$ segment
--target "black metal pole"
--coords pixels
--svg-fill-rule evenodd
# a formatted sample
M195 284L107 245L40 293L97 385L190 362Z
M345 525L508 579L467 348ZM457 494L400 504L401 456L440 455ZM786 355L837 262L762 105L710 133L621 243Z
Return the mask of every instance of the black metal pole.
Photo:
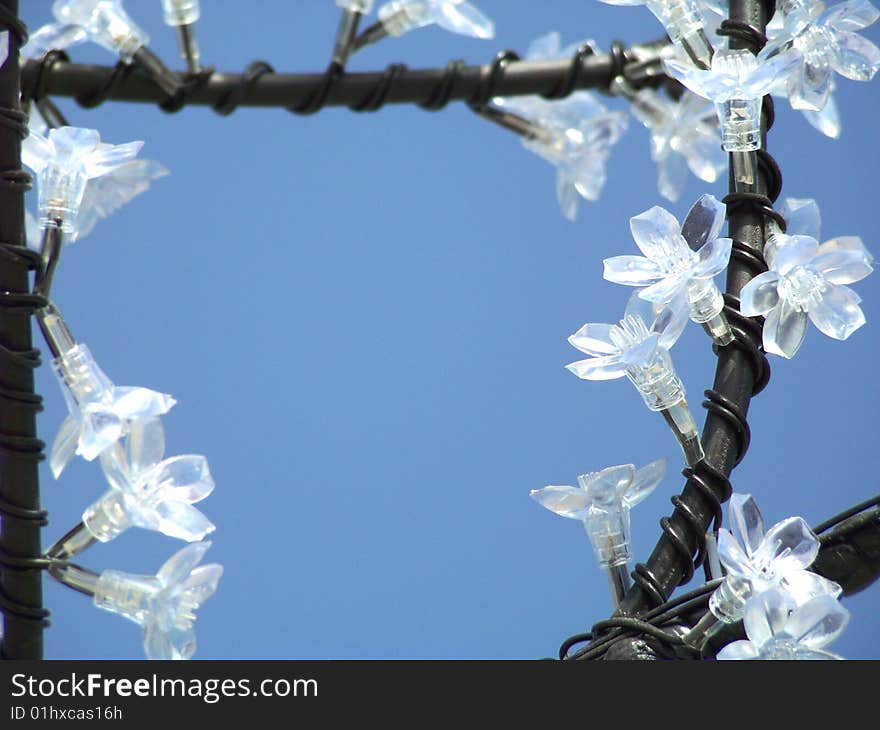
M727 497L719 480L704 480L703 489L692 476L687 482L666 528L645 565L642 572L655 578L656 588L663 598L668 597L692 567L671 534L681 536L693 556L699 547L696 526L705 534L714 517L713 505L704 495L705 485L712 489L718 502L723 502ZM756 363L744 347L729 346L719 349L713 390L745 419L756 380ZM740 459L744 438L733 417L710 407L705 423L702 437L707 463L727 477ZM754 253L761 261L765 235L765 217L757 205L738 205L728 207L728 236ZM746 23L759 33L763 33L769 12L768 0L730 0L730 21ZM727 273L726 293L738 298L741 288L756 275L755 268L741 257L732 256ZM626 615L642 615L656 601L637 582L620 604L619 613ZM754 193L765 196L768 192L767 168L763 165L758 167ZM745 38L732 33L730 48L753 48ZM734 155L731 155L730 193L737 192L733 174ZM767 118L762 114L762 134L766 150Z
M635 86L656 85L667 82L660 63L642 64L646 53L655 55L663 43L651 42L625 51L620 55L598 54L582 58L574 65L572 59L541 61L509 61L500 74L489 65L418 69L391 67L384 71L368 73L346 73L333 81L324 105L356 107L382 90L382 103L403 103L426 104L435 101L438 89L448 93L447 101L472 100L484 96L491 79L491 95L508 96L556 93L562 84L573 90L589 88L607 90L612 80L631 64L633 76L630 80ZM22 85L26 97L63 96L94 100L97 95L101 100L155 103L167 102L167 95L145 74L133 67L114 67L74 64L54 56L49 62L27 61L23 68ZM237 105L246 106L291 108L307 102L327 82L323 73L298 74L266 72L258 76L215 72L194 81L183 94L183 104L218 106L231 95L237 96Z
M0 71L0 111L4 119L0 127L0 246L0 411L0 578L0 608L3 614L2 656L9 659L40 659L43 653L42 572L38 560L41 553L41 528L45 521L40 512L38 464L42 456L42 443L36 440L36 415L41 400L34 393L33 369L38 362L38 354L31 346L31 315L33 304L29 288L28 259L16 250L25 251L24 214L24 192L27 187L21 175L21 139L26 130L20 111L20 80L19 51L23 26L18 25L18 0L0 0L0 27L10 31L9 56Z

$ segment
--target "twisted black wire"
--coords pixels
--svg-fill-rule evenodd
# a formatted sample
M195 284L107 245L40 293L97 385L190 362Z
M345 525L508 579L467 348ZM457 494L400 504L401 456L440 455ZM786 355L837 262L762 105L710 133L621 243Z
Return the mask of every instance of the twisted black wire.
M43 460L44 442L34 437L25 437L0 431L0 454L5 458L22 458L35 461ZM22 267L30 271L39 271L43 265L40 255L16 243L0 241L0 256L10 267ZM22 619L39 622L43 627L48 626L48 611L41 607L30 606L13 600L0 589L0 612ZM0 387L0 400L4 407L30 410L34 415L42 410L42 396L27 390ZM40 354L38 349L16 350L0 344L0 362L3 368L32 370L40 366ZM45 298L30 292L13 292L0 290L0 308L31 313L47 304ZM21 507L0 496L0 519L7 517L32 523L37 527L46 526L48 516L46 510ZM41 570L47 567L46 560L40 557L10 555L0 549L0 566L5 570ZM23 139L28 136L27 115L18 109L0 108L0 124ZM19 168L0 172L0 185L10 190L22 192L32 188L32 178L25 170ZM9 23L6 9L1 7L0 22ZM10 26L17 35L21 32L14 26Z
M684 520L684 528L664 516L660 522L662 531L678 557L683 570L678 586L687 583L706 558L706 537L700 522L679 496L672 502ZM755 375L751 398L761 392L769 380L770 368L762 344L762 323L741 314L739 299L725 293L724 313L734 335L734 341L726 347L736 347L748 356L754 366ZM782 189L782 176L778 164L764 148L758 152L759 165L767 183L768 195L738 192L727 195L722 201L727 207L727 212L746 206L785 229L785 220L772 208ZM705 459L682 472L714 515L713 530L717 531L722 519L722 503L728 500L732 492L731 482L723 471ZM745 414L737 404L716 390L707 389L702 405L707 411L721 418L730 426L737 451L731 470L742 461L749 446L751 435ZM632 574L634 581L653 605L660 605L667 600L660 577L646 564L638 563ZM766 44L766 37L746 23L733 20L724 20L718 33L744 41L755 54ZM734 240L731 258L748 267L754 276L767 270L767 265L762 256L743 242ZM769 96L764 99L762 110L764 131L772 127L775 117L772 100ZM692 559L692 544L696 545L696 556Z
M658 62L630 62L625 45L615 40L608 55L611 62L609 81L632 70L634 75L629 81L635 86L663 84L668 78L657 73ZM290 112L303 115L313 114L325 108L336 86L345 75L345 66L332 60L314 88L305 100L285 107ZM248 91L262 75L276 72L266 61L255 61L247 66L240 80L230 84L230 90L212 107L218 114L229 115L246 99ZM73 97L84 108L93 108L107 101L132 74L137 72L137 65L119 61L97 87ZM396 80L409 69L405 64L391 63L374 86L366 91L363 97L347 105L350 110L363 112L376 111L384 106ZM553 89L543 94L544 98L555 99L567 96L575 90L587 75L583 61L597 52L586 42L577 48L567 69ZM197 73L183 76L181 88L172 96L163 95L157 100L159 108L170 113L177 112L189 103L190 97L210 80L216 71L212 68L206 68ZM465 65L463 61L451 61L432 89L427 101L419 104L424 109L434 111L441 109L447 104ZM29 88L22 89L24 99L43 99L46 95L46 83L54 65L60 61L70 62L65 51L53 50L34 63L37 67ZM497 82L488 77L474 95L472 101L487 100L492 97L488 92ZM507 59L514 60L515 53Z

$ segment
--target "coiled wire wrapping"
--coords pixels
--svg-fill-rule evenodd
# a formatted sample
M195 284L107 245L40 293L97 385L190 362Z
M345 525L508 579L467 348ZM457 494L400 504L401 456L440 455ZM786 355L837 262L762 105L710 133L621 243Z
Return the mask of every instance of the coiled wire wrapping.
M0 453L3 459L22 459L38 461L43 459L44 443L35 437L17 435L0 431ZM0 588L0 612L23 620L37 622L43 627L48 626L49 611L40 606L33 606L14 600ZM16 243L0 241L0 257L9 267L20 267L30 271L38 271L43 267L40 255ZM34 348L18 351L0 343L0 362L3 370L32 370L40 366L40 351ZM0 496L0 518L32 523L39 529L48 523L48 515L45 510L20 506ZM42 410L42 397L32 391L0 386L0 400L5 408L19 408L31 411L34 415ZM45 298L30 292L14 292L2 290L0 294L0 308L31 314L46 304ZM25 571L42 570L48 567L48 560L40 556L13 555L0 548L0 567L5 571L14 570ZM28 136L27 115L18 109L0 107L0 125L22 139ZM19 168L0 171L0 186L15 192L24 192L32 188L32 178L25 170ZM27 40L27 27L5 7L0 6L0 24L14 33L20 48Z
M611 65L610 80L631 68L638 77L629 79L636 86L669 84L669 79L659 71L659 62L638 62L630 56L624 44L615 40L608 55ZM345 67L333 60L328 66L320 80L304 101L284 107L290 112L303 115L313 114L324 108L335 87L345 75ZM240 81L211 106L220 115L229 115L246 99L248 91L262 75L276 73L270 63L257 60L247 66ZM376 111L384 106L395 83L409 68L404 64L394 63L387 66L378 81L358 100L347 105L350 110L361 112ZM136 70L136 66L119 61L98 86L74 97L76 102L85 108L93 108L107 101ZM583 44L576 51L567 70L552 90L542 95L549 99L562 98L572 93L587 74L582 61L596 52L589 44ZM445 107L459 81L464 61L451 61L432 89L428 100L419 104L424 110L435 111ZM159 107L166 112L176 112L186 106L193 93L203 88L216 72L213 68L206 68L197 73L185 75L181 89L174 95L157 99ZM46 84L53 66L60 61L66 63L71 60L63 50L52 50L38 61L31 61L37 67L28 88L23 88L23 98L37 101L46 97ZM469 101L489 100L498 76L483 80ZM506 60L518 60L512 54Z
M682 572L678 585L689 582L700 565L705 563L707 552L706 538L702 522L680 494L670 499L682 521L676 522L665 516L659 522L664 536L677 556ZM762 320L742 316L738 298L727 292L724 296L724 313L734 334L734 341L726 347L735 347L749 357L755 373L750 398L760 393L770 380L770 369L762 344ZM735 192L723 198L728 214L745 205L766 219L772 220L784 231L786 222L772 206L782 191L782 174L771 154L762 149L757 152L759 169L766 182L767 194ZM732 489L728 474L705 459L683 471L689 486L695 489L711 514L712 529L717 532L722 520L722 504L730 498ZM717 390L707 389L702 405L708 412L722 419L730 428L736 451L730 471L740 463L748 448L751 435L744 411L738 404ZM668 599L662 579L646 564L638 563L632 573L633 581L656 609L665 605ZM724 20L718 34L734 37L746 43L754 54L766 44L766 37L747 23L734 20ZM571 640L564 642L560 650L560 658L587 659L599 657L615 641L638 632L609 632L569 658L566 654L573 644ZM742 241L734 240L731 258L748 269L753 277L768 269L761 253ZM764 131L772 127L775 115L771 97L765 97L762 109ZM674 635L665 639L662 634L644 631L646 635L662 641L665 651L673 652L680 643ZM591 633L582 635L574 643L586 640L615 623L599 622ZM694 557L692 544L697 547ZM716 355L722 356L716 346Z

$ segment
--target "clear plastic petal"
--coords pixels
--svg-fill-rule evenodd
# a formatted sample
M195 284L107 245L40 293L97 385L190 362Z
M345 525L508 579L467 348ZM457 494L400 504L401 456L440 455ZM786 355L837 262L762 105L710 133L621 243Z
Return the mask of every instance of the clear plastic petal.
M810 319L819 330L828 336L840 340L844 340L866 323L865 315L859 305L860 298L857 294L846 286L831 284L820 296L819 301L811 306L809 312Z
M781 590L771 589L749 599L746 604L743 617L743 622L746 633L752 643L759 648L782 633L789 619L789 613L794 607L793 603Z
M94 460L106 449L120 439L123 433L123 422L116 414L103 408L94 409L87 407L82 415L80 423L80 433L76 453L88 461Z
M660 311L651 327L652 331L659 333L660 337L660 346L668 350L673 346L683 331L689 320L687 297L682 294L668 302L664 308Z
M825 106L822 110L818 112L807 110L803 111L804 116L809 123L816 129L824 135L835 140L840 137L842 130L839 111L836 103L833 94L829 96Z
M673 202L679 201L687 180L687 162L684 156L669 148L666 153L657 160L658 170L658 189L663 197Z
M633 237L638 247L647 258L659 262L667 259L667 252L673 247L677 248L681 240L680 226L676 218L662 207L655 206L650 209L630 219L630 226Z
M46 167L54 155L54 150L48 139L37 133L32 131L22 143L21 148L21 155L22 163L36 173L38 173Z
M625 491L622 496L624 503L631 508L647 497L661 482L665 474L667 463L665 458L650 463L640 469L636 470L631 484Z
M635 473L634 464L618 465L605 468L593 476L589 486L589 494L594 498L598 497L599 501L606 503L624 493L633 481Z
M156 505L154 509L157 520L156 530L172 538L193 542L201 540L210 533L215 530L215 526L195 507L188 503L171 500L166 500Z
M705 182L713 183L717 181L722 173L726 171L728 163L728 158L721 146L721 140L716 117L713 118L714 125L702 123L694 129L694 134L689 139L689 143L682 151L693 174Z
M196 649L196 637L194 629L191 626L186 628L180 628L173 626L166 629L162 632L162 644L163 650L167 653L160 658L174 660L190 660L195 653Z
M747 578L751 576L753 571L749 558L732 534L724 528L720 528L718 532L718 551L721 562L729 574Z
M689 63L682 62L675 59L665 58L663 64L670 75L696 94L706 99L712 100L729 98L737 88L737 78L722 74L718 74L712 71L698 69ZM716 55L724 51L719 50Z
M849 620L849 611L840 604L834 597L826 595L815 598L796 609L791 615L785 628L786 633L801 644L811 649L820 649L835 640L843 631Z
M178 658L166 633L158 626L154 624L149 624L144 627L144 651L148 659L155 660L170 660Z
M113 387L113 409L120 417L129 420L153 417L165 414L175 405L176 401L172 396L142 387Z
M729 518L734 531L745 547L747 554L752 555L760 546L765 534L765 527L762 515L754 499L751 494L734 493L731 498L729 509Z
M556 188L557 200L561 210L566 218L573 222L577 219L577 214L580 201L580 197L574 184L568 175L561 170L557 173L556 182Z
M803 342L806 332L808 318L805 312L800 311L785 299L781 299L777 305L770 311L766 318L763 330L763 344L766 352L790 358L794 356Z
M150 481L165 490L173 490L175 500L191 503L197 502L204 499L214 490L215 484L209 470L207 459L200 455L180 455L164 460L149 473Z
M79 437L80 426L79 422L69 415L64 420L53 443L50 454L50 469L57 480L75 453Z
M468 2L454 2L448 0L434 3L435 9L435 18L438 25L451 32L483 39L493 38L495 34L494 23L476 7Z
M157 577L162 585L167 587L181 582L187 578L191 572L201 561L212 544L207 541L192 543L183 548L173 555L159 570Z
M870 81L880 67L880 49L874 43L860 35L850 32L842 31L837 34L838 47L836 56L832 62L834 69L839 73L847 78L858 81Z
M668 275L659 281L642 289L638 293L640 298L644 300L661 304L668 302L682 294L685 290L688 280L690 279L689 272L680 272L682 273Z
M837 599L843 591L840 585L809 570L797 570L788 572L781 583L781 587L793 600L798 606L818 596L829 595Z
M754 645L748 640L738 640L724 646L716 655L716 659L721 661L730 660L754 660L758 659L758 652Z
M132 476L125 450L121 443L117 442L103 451L100 456L100 463L104 474L110 485L115 489L128 492L132 491Z
M726 206L719 201L712 195L704 194L696 201L687 214L681 227L681 233L691 250L700 251L706 244L710 243L719 237L725 220Z
M872 25L880 16L880 11L868 0L847 0L849 1L833 5L822 16L820 22L839 31L857 31Z
M810 566L818 554L819 542L816 535L801 517L791 517L777 523L767 530L764 539L752 557L756 565L769 566L772 562L773 570L780 576L792 571L805 569Z
M732 239L720 237L706 243L699 251L699 259L692 273L693 278L702 279L712 278L723 271L728 265L732 249Z
M610 332L613 325L601 323L590 323L585 325L567 339L570 344L585 354L596 356L612 355L620 352L618 348L611 339Z
M188 601L198 607L215 593L223 573L223 566L213 563L195 568L187 579L183 582L182 587Z
M823 58L815 62L806 62L789 77L787 88L789 99L794 109L819 111L825 107L831 92L833 84L833 73L831 64Z
M604 259L604 278L609 281L620 284L632 286L643 286L657 282L663 277L660 267L654 262L642 256L624 255Z
M133 160L124 164L105 175L90 180L86 187L85 193L76 220L76 240L83 238L93 230L98 221L107 217L139 195L149 189L152 181L170 173L166 168L153 160Z
M136 474L145 471L161 461L164 455L165 447L165 438L164 429L159 417L135 419L130 425L126 441L126 458L132 472Z
M584 490L571 486L548 486L541 489L535 489L530 492L530 497L547 509L559 515L566 517L583 521L587 517L591 501L589 496Z
M766 271L757 276L744 286L740 292L740 311L747 317L756 317L763 316L779 303L779 295L777 288L779 281L779 275L774 271Z
M819 207L814 199L786 198L780 210L786 222L788 235L800 235L810 237L818 241L821 237L821 217Z
M29 36L28 42L21 48L20 53L23 58L30 59L42 59L51 49L63 50L85 41L87 37L85 30L79 25L56 23L52 23L43 26Z
M622 356L624 364L628 366L644 367L649 365L654 360L659 344L659 336L655 334L651 334L650 336L625 350Z
M864 246L861 239L855 236L841 236L823 243L819 248L819 252L812 263L817 270L822 273L825 279L834 284L850 284L861 280L873 271L872 265L873 257Z
M819 248L818 241L812 237L799 235L778 235L774 237L778 242L775 251L773 262L773 270L784 276L795 267L807 264L817 255Z
M759 64L757 68L749 74L742 84L742 89L746 96L756 98L769 93L775 83L787 77L795 67L802 63L802 58L799 53L793 51L789 52L783 52Z
M587 380L602 380L615 379L621 377L625 374L625 367L620 354L610 356L591 358L571 363L565 366L570 371L580 378Z
M123 164L133 159L138 154L144 143L140 141L136 141L119 145L102 145L93 153L84 158L86 175L91 178L109 173Z

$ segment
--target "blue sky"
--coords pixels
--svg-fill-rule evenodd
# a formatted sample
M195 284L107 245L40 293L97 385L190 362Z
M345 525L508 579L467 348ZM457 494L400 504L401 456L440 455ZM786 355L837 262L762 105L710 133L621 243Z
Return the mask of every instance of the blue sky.
M65 252L53 294L71 327L117 384L148 386L174 395L180 403L165 417L169 453L207 454L218 488L200 507L218 526L208 558L226 566L218 593L199 610L197 658L528 658L554 656L561 641L611 613L606 587L581 526L548 513L528 498L530 488L574 482L578 474L615 464L670 459L667 479L633 514L634 554L644 560L659 535L658 521L682 486L680 452L660 416L648 412L628 382L580 382L562 366L578 357L565 338L587 321L616 321L630 292L601 279L603 257L634 252L627 219L659 203L680 217L703 191L723 197L725 186L691 179L680 204L666 204L657 192L647 133L636 121L613 151L601 200L582 204L576 224L563 219L555 202L554 168L521 147L519 140L454 103L438 114L403 106L365 115L334 108L303 119L278 110L242 109L227 119L196 107L170 116L150 106L112 103L86 111L65 100L61 105L76 126L97 128L108 142L145 140L142 157L161 161L172 174ZM845 342L832 341L813 328L793 361L772 358L773 379L749 410L753 445L732 479L736 490L754 494L769 524L794 514L816 523L876 493L880 289L876 274L857 285L869 323ZM853 233L880 252L880 227L872 201L880 155L876 141L879 87L841 80L837 97L845 126L841 140L824 139L782 103L768 145L785 173L784 196L813 197L821 204L825 238ZM497 39L477 42L429 28L366 50L351 63L351 70L376 70L400 60L415 68L442 66L455 57L485 63L504 47L524 52L531 39L555 28L569 41L649 40L661 33L645 8L617 8L589 0L481 0L496 23ZM206 2L198 33L204 63L235 72L259 57L282 71L316 71L325 67L339 16L331 0L265 1L243 13L239 2ZM141 658L138 627L94 608L86 597L47 582L46 601L54 614L45 647L49 658ZM77 460L57 483L43 470L44 505L52 512L46 545L67 530L105 487L98 465ZM87 567L151 573L182 544L160 535L133 530L81 557ZM880 657L880 586L846 600L853 621L832 648L850 659ZM701 392L711 386L715 360L704 332L691 325L672 352L699 424ZM156 1L127 4L152 37L151 48L177 68L176 45ZM46 366L36 378L47 404L37 423L50 444L66 412L57 384ZM27 0L23 17L33 29L50 19L49 0ZM70 53L76 61L112 63L102 48L81 45Z

